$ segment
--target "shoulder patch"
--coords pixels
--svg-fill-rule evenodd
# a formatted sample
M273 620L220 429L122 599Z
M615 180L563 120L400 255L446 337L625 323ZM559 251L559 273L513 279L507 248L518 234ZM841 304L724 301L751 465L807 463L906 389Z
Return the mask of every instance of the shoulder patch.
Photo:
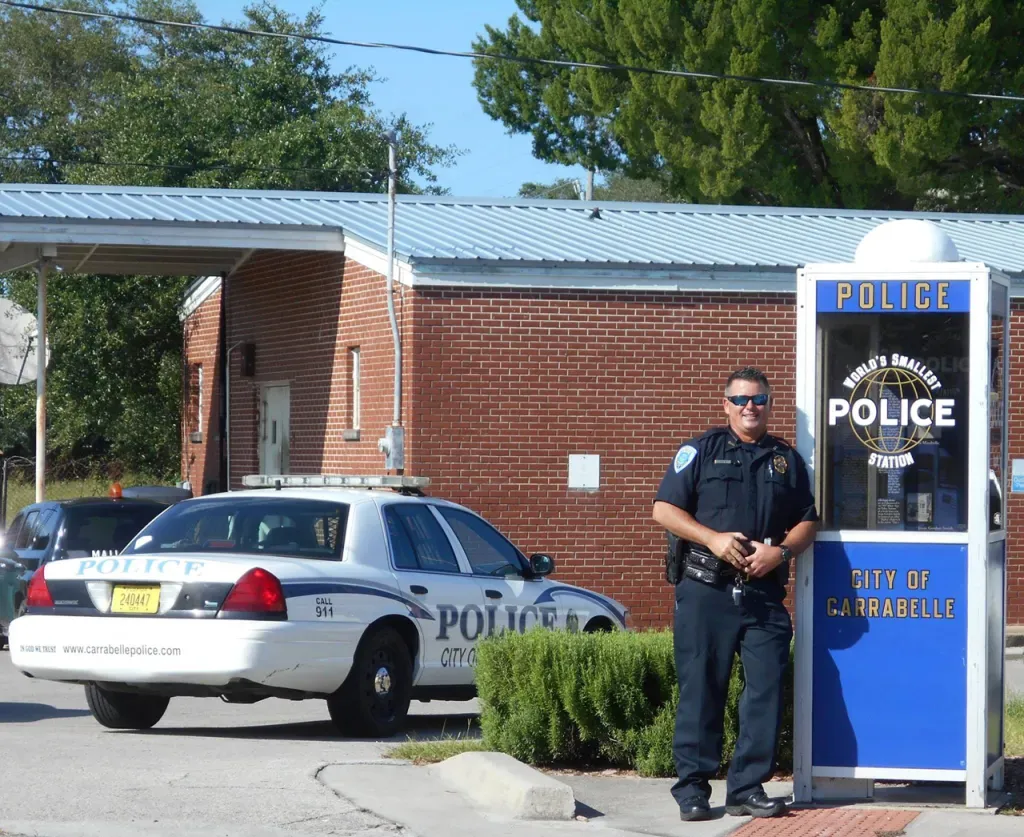
M681 472L690 465L697 455L697 449L691 445L685 445L678 450L674 462L674 469L677 474Z

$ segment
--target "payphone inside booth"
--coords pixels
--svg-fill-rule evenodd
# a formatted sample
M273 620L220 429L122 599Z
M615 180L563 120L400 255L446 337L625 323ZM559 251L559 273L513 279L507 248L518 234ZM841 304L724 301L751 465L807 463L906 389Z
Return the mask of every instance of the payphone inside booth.
M877 227L862 240L855 264L808 265L798 275L798 448L811 467L822 522L814 547L797 562L795 796L798 802L821 798L871 798L875 779L964 782L968 806L984 807L987 787L1002 787L1006 530L1003 500L1007 461L1006 410L1009 280L984 265L961 262L952 241L933 223L906 219Z

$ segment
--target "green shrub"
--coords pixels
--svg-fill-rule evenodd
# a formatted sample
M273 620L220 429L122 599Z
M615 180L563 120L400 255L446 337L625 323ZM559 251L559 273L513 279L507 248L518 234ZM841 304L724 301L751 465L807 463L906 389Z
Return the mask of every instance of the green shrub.
M671 632L621 632L582 634L537 629L523 634L511 632L486 638L478 647L476 678L482 705L481 725L486 745L532 764L600 764L635 769L644 776L674 776L671 747L678 699ZM738 657L732 673L725 715L723 767L732 756L738 727L737 705L744 683ZM787 682L787 714L780 742L780 769L789 771L792 761L792 675Z

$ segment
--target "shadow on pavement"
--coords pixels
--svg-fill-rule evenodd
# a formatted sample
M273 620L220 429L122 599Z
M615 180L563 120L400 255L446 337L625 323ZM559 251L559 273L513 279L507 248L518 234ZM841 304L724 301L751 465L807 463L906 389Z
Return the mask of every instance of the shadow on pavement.
M146 731L124 731L120 734L248 739L311 741L317 740L360 741L370 741L374 739L360 739L341 736L329 720L321 721L229 727L189 727L158 726ZM401 732L385 741L400 743L410 740L424 741L445 738L476 738L480 736L478 717L474 712L440 715L417 715L409 716L406 726Z
M50 719L88 716L90 713L88 709L59 709L47 704L19 702L0 702L0 723L27 723Z

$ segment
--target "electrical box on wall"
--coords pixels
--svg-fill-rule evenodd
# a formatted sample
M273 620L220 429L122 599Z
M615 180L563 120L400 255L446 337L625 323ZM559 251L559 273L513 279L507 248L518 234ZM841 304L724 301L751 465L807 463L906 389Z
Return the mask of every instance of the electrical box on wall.
M571 454L569 458L568 471L568 488L580 490L597 491L600 485L600 455L593 455Z
M404 428L399 426L388 426L385 437L378 440L378 448L385 456L385 469L400 470L404 469Z
M254 343L245 343L241 348L241 370L240 374L244 377L253 377L255 374L255 353L256 347Z

